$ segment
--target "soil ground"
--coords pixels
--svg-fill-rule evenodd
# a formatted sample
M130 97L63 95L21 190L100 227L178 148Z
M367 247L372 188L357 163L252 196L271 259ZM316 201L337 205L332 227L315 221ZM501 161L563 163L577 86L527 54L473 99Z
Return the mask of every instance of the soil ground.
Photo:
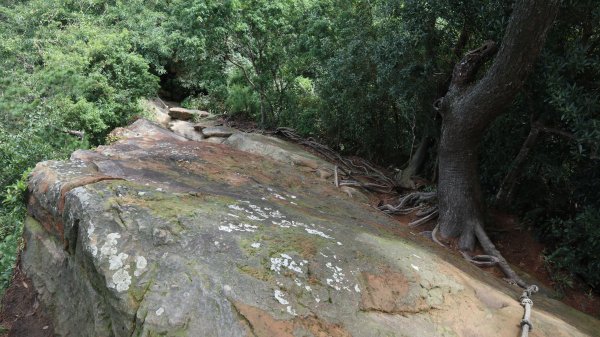
M21 270L20 265L16 266L10 286L6 291L2 300L2 308L0 312L0 324L3 328L0 332L0 337L49 337L53 336L53 326L42 307L38 299L32 283Z

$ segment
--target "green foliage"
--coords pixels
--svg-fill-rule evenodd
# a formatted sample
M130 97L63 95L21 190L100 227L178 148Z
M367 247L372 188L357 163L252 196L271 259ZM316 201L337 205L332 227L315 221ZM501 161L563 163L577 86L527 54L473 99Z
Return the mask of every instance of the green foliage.
M576 215L573 219L564 220L557 218L551 219L546 234L551 241L559 243L548 257L549 261L558 269L567 270L572 274L576 275L582 278L589 284L596 288L600 285L600 275L597 270L600 270L600 261L597 256L600 249L600 214L600 209L589 208L584 210Z
M25 197L27 189L27 180L30 170L26 170L22 175L21 178L14 183L6 187L2 195L3 200L0 209L0 225L0 295L8 287L16 261L17 254L21 240L23 221L25 214Z
M543 53L533 73L520 96L515 102L510 112L494 123L486 137L482 151L482 180L491 197L509 169L513 159L517 154L533 123L544 126L546 131L542 131L519 179L512 206L532 224L542 240L549 246L548 257L554 267L567 271L567 275L577 275L597 289L600 285L600 266L592 261L597 260L599 231L597 214L600 210L600 161L598 154L600 139L600 102L598 95L600 72L600 31L594 23L600 19L600 3L593 1L568 1L563 3L559 16L549 36Z
M7 286L17 254L25 212L24 201L27 171L40 161L52 159L64 159L76 149L101 144L109 131L114 127L123 125L141 111L138 102L140 98L155 95L158 88L158 77L149 71L160 69L159 55L164 56L164 51L151 43L143 45L140 31L131 31L116 17L114 8L110 10L104 2L51 0L32 0L20 2L0 2L0 168L0 192L3 201L0 207L0 290ZM86 132L82 140L69 134L70 130ZM142 2L131 1L129 10L134 10L133 5L142 6ZM128 19L142 19L143 11ZM148 29L151 16L147 16L143 22ZM129 26L135 26L134 21L128 21Z

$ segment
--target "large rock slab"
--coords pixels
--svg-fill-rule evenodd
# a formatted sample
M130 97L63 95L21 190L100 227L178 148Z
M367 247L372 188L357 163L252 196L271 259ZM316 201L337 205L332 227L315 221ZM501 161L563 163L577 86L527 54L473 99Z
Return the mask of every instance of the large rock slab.
M194 124L190 122L179 120L174 120L168 123L168 129L172 131L176 134L184 137L190 140L197 141L201 141L205 138L202 132L198 132L194 127Z
M38 163L30 181L29 217L25 225L22 263L53 320L57 336L469 336L517 336L523 309L515 299L518 291L428 243L407 241L396 222L319 179L313 172L305 172L286 162L291 156L249 153L227 145L190 141L141 119L129 127L115 131L117 142L91 151L76 151L69 160ZM599 322L542 295L535 297L533 336L590 336L600 331ZM296 147L288 144L297 156L311 158ZM255 141L264 137L247 136Z
M271 158L278 161L308 168L314 170L322 169L332 171L335 166L307 152L299 146L274 137L251 133L236 133L228 137L224 143L239 150Z
M202 134L206 137L208 138L213 137L228 137L234 133L240 132L239 131L230 127L224 126L214 126L212 127L208 127L201 129ZM197 128L198 124L193 127L197 130Z
M147 99L141 100L141 105L144 110L146 116L155 121L159 124L166 128L167 128L170 122L171 122L171 118L168 113L168 105L160 98L157 97L152 99Z

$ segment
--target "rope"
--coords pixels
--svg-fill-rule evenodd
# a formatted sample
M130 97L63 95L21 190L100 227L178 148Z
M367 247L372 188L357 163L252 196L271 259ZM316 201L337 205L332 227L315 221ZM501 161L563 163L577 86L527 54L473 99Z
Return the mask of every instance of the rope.
M524 308L524 314L523 318L520 323L521 329L521 337L528 337L529 333L533 328L533 326L530 320L531 313L533 302L530 298L532 294L537 292L540 289L535 285L531 285L525 289L522 294L520 298L521 304Z

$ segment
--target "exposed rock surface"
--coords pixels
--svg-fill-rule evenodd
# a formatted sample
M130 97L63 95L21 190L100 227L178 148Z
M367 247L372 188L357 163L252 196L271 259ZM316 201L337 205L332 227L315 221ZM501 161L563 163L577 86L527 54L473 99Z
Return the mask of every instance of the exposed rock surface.
M116 143L89 151L76 151L68 162L49 161L38 164L30 181L29 213L24 234L26 245L21 261L54 321L55 333L60 336L259 336L517 336L523 309L514 298L519 291L426 243L416 243L397 237L397 223L319 178L322 168L330 165L292 145L270 137L237 133L230 136L225 145L191 141L141 119L131 126L114 132ZM600 330L598 321L541 295L535 297L533 336L592 336Z
M172 120L174 121L169 122L168 127L169 129L178 135L182 136L190 140L201 141L205 138L202 132L195 131L194 124L186 121L176 120Z
M152 99L142 100L141 103L143 108L147 113L154 120L163 127L167 128L170 121L171 123L171 118L168 113L168 106L162 99L158 98L154 98Z
M277 161L288 163L306 168L310 170L328 169L329 171L333 171L333 165L305 151L298 145L289 143L277 138L251 133L236 133L229 137L224 143L232 147L242 151L259 155L271 158Z
M234 133L235 133L239 132L237 130L229 127L223 126L216 126L212 127L207 127L202 129L201 131L204 136L208 138L213 137L228 137ZM193 127L196 128L196 126Z

